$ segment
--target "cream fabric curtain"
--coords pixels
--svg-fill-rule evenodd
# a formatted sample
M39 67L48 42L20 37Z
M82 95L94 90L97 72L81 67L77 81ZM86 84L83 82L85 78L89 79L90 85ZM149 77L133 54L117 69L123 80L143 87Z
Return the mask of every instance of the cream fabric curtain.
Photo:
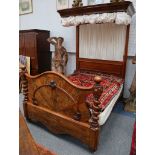
M80 26L79 39L80 44L79 45L79 57L82 58L98 59L103 60L109 60L122 61L124 52L126 36L126 30L127 26L123 25L119 25L112 23L108 23L104 24L92 24L82 25Z

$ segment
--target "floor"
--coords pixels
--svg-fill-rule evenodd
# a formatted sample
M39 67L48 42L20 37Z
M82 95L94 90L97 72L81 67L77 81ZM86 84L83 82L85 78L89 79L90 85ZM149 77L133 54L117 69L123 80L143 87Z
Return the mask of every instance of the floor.
M77 140L67 135L55 135L51 133L43 127L27 122L29 128L35 140L40 144L44 146L50 150L50 149L57 153L59 155L111 155L129 155L130 150L133 127L135 120L135 113L130 113L124 112L123 108L123 104L119 101L114 108L112 113L105 124L101 127L100 137L98 149L95 153L90 152L86 145L83 144ZM20 95L20 108L22 111L22 103L23 97L24 96Z

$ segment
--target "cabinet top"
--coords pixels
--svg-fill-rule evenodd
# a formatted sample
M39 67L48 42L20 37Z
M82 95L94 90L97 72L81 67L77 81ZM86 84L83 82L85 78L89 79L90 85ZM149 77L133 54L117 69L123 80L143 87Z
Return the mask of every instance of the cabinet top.
M25 30L19 30L19 32L48 32L49 33L51 31L46 30L34 29L29 29Z

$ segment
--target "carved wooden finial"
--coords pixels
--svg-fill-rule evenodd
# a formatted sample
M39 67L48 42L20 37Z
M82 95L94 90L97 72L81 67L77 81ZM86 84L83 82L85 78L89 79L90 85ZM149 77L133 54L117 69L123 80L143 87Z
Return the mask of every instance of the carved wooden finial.
M23 72L24 71L26 70L26 66L20 64L20 68Z
M24 64L19 63L19 71L20 75L21 75L26 72L26 66L22 65Z
M102 80L102 77L100 76L95 76L94 81L99 84Z
M93 100L92 112L91 123L90 121L91 128L96 129L100 128L99 127L99 123L98 123L100 111L101 110L100 106L100 102L99 100L101 95L103 91L103 88L100 84L100 83L102 80L103 79L99 76L97 76L94 78L95 84L93 90L94 102Z
M73 7L79 7L83 6L82 0L74 0L72 6Z

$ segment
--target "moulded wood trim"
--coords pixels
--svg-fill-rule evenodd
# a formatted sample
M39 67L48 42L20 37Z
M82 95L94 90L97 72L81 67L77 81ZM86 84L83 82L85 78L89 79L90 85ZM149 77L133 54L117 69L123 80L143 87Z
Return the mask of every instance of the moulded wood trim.
M123 71L124 62L116 61L101 60L91 59L84 59L79 58L78 62L79 68L79 70L84 70L93 71L104 72L102 73L112 74L122 77Z
M68 78L61 74L57 72L53 71L47 71L40 74L36 75L33 76L26 73L25 74L28 80L29 79L36 79L47 75L47 77L50 73L52 76L52 74L56 76L61 77L62 80L64 80L75 88L86 91L90 91L89 90L91 91L92 90L92 86L90 87L78 86L71 82Z
M80 7L65 9L56 11L60 14L61 17L76 16L81 15L85 15L101 13L105 13L122 12L127 12L131 17L135 12L135 10L133 6L132 2L128 1L126 1L122 2L110 3L94 5Z

